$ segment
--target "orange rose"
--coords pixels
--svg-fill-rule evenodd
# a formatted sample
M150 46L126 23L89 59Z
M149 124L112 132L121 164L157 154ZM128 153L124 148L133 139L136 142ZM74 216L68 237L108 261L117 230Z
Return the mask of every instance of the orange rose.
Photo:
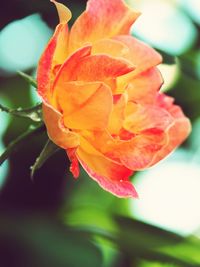
M173 104L173 99L159 92L162 82L162 78L156 66L161 62L162 58L157 52L142 42L132 37L129 33L130 28L139 15L128 7L123 0L88 0L86 11L77 19L69 32L67 23L71 17L71 12L62 4L53 1L57 8L60 19L60 23L57 27L40 60L38 68L38 92L43 101L43 114L49 137L57 145L65 149L71 162L70 170L76 178L79 174L79 162L93 180L98 182L101 187L119 197L136 197L137 193L129 180L134 171L144 169L153 165L167 155L187 137L190 131L190 122L184 115L180 107Z

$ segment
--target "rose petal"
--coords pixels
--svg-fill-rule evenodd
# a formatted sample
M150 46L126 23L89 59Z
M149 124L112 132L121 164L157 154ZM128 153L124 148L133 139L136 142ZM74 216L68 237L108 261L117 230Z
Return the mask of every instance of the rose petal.
M107 55L96 55L90 56L89 54L91 50L91 45L83 48L76 51L62 66L59 72L56 77L54 84L54 87L63 87L64 84L69 81L84 81L88 82L97 81L101 81L107 83L109 86L111 81L117 77L125 74L133 70L135 68L128 61L121 59L114 58Z
M117 88L116 92L121 93L126 89L127 92L129 97L129 100L132 101L142 104L154 104L157 93L163 83L163 80L161 75L159 71L156 67L152 67L146 71L139 74L133 77L127 77L128 75L123 76L118 79L117 84Z
M154 129L151 129L144 131L130 140L126 141L116 144L108 146L109 151L105 154L109 157L115 159L119 159L123 165L130 169L135 170L141 170L149 167L155 155L167 142L167 138L166 134L162 130Z
M112 135L118 135L123 125L123 123L125 116L125 109L127 102L127 95L123 94L121 95L114 95L113 98L114 103L113 104L113 108L109 119L108 130Z
M120 164L118 164L114 161L110 160L96 150L86 140L82 138L81 141L81 146L78 148L77 153L79 161L83 167L92 179L96 181L102 188L111 193L119 197L138 197L137 193L134 187L128 179L133 173L133 172Z
M88 0L86 11L82 13L80 17L75 22L71 29L69 46L72 52L73 51L82 46L89 43L92 43L100 39L107 38L117 35L128 34L131 26L140 14L133 11L121 0L109 1L111 0Z
M166 145L168 141L168 137L166 133L162 130L153 128L142 131L140 134L134 136L130 134L131 138L120 140L117 136L117 138L112 137L106 130L93 133L83 132L81 134L92 146L106 157L116 162L125 166L129 169L134 170L140 170L149 167L151 163L154 158L156 153L162 149L162 147Z
M104 84L99 82L89 83L72 82L70 83L66 83L65 87L61 87L57 88L57 100L64 117L64 123L66 127L73 129L85 129L92 130L103 129L107 127L109 118L112 108L112 96L110 88Z
M144 130L153 128L162 130L164 131L172 125L173 121L173 119L169 112L162 108L154 105L142 105L131 102L127 102L129 103L126 105L125 114L126 118L125 119L123 125L124 128L129 131L136 134Z
M157 103L157 104L164 108L170 113L173 118L174 122L172 126L169 129L167 133L168 135L168 143L162 149L162 150L157 153L154 159L151 164L152 165L156 164L156 163L162 159L171 152L183 142L187 137L191 131L191 124L188 118L187 119L179 106L173 104L173 99L163 94L159 95L158 94Z
M76 133L72 132L68 129L63 126L62 123L62 115L57 111L53 108L44 102L43 103L43 114L45 125L46 125L49 138L57 145L65 149L70 148L74 148L78 146L80 142L79 137Z
M71 161L70 170L73 175L74 178L78 178L78 177L80 173L79 165L78 160L76 154L76 149L78 148L70 148L66 150L67 155L70 161Z
M117 36L113 39L120 41L124 44L129 48L129 52L124 56L126 59L131 61L136 67L134 71L134 75L138 74L147 70L152 67L156 66L162 62L162 58L161 55L152 48L146 44L141 41L140 41L133 37L131 36L126 35L122 36Z
M52 81L55 77L55 73L54 68L58 68L55 66L57 66L65 60L67 56L67 52L68 32L68 28L67 24L59 24L56 28L55 32L53 36L50 40L47 46L40 59L37 72L37 76L38 92L41 97L47 102L51 101L51 91Z
M92 54L106 54L113 57L119 57L123 58L123 56L127 54L129 49L126 45L119 41L111 39L101 39L94 43L93 42L92 49Z
M66 23L71 19L72 15L70 10L64 5L60 3L55 1L56 0L49 0L54 3L57 9L57 10L59 17L60 23Z

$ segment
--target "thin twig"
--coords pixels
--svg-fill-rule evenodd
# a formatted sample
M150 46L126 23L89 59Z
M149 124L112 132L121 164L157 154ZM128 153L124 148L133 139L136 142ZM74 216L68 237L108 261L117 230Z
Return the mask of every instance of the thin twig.
M41 103L33 107L29 108L21 109L23 108L11 109L10 108L3 106L5 105L0 104L0 110L4 112L6 112L12 115L19 117L28 118L36 122L38 122L42 121L42 105Z
M45 131L45 127L44 124L43 124L38 127L33 129L31 129L31 128L18 137L8 145L8 146L5 150L0 156L0 165L9 157L18 150L21 145L27 141L27 139L29 139L34 136L41 133L41 132Z

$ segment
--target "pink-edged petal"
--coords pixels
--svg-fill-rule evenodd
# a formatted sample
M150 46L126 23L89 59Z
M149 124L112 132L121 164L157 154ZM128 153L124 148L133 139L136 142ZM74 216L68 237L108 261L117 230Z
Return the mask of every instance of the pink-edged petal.
M135 134L139 133L147 129L159 129L164 131L168 129L173 123L173 119L169 112L162 108L154 105L143 105L137 104L133 102L128 102L126 106L125 113L125 119L123 123L123 128Z
M162 148L167 142L167 138L166 134L162 130L154 129L148 129L135 136L131 140L125 141L108 146L108 151L106 155L114 159L119 159L122 164L128 168L134 170L141 170L149 167L157 152L162 149Z
M67 83L62 87L64 88L59 87L56 92L57 94L57 101L62 113L63 113L64 123L67 128L76 129L82 130L80 129L94 130L103 129L107 127L109 118L112 108L112 96L110 88L106 85L102 83L98 82L88 83L73 82Z
M149 167L156 154L167 144L168 140L168 135L162 130L154 128L144 130L136 135L133 134L127 131L127 138L120 138L120 135L115 137L111 136L106 130L93 133L82 132L82 135L92 146L106 157L111 159L116 162L123 165L129 169L133 170L141 170Z
M90 54L91 50L91 46L87 46L78 50L70 57L67 60L62 66L57 75L54 84L54 88L59 87L63 87L64 84L69 81L87 81L85 82L101 81L107 83L109 86L111 81L117 77L125 74L130 72L134 69L133 65L126 60L120 58L116 58L105 55L95 55L91 56Z
M70 148L66 150L67 155L71 163L70 168L71 173L72 173L74 178L78 178L80 173L79 165L78 160L76 154L76 152L77 148Z
M153 67L144 72L129 79L121 80L122 84L118 83L118 88L125 88L127 85L126 90L128 94L129 101L133 101L142 104L154 104L157 93L161 87L163 83L163 80L161 75L159 71L156 67Z
M134 75L138 74L147 70L152 67L156 66L162 62L162 58L161 55L152 48L143 42L131 36L126 35L122 36L118 36L113 39L120 41L124 44L129 48L129 51L125 57L126 59L131 61L136 67L134 71Z
M77 156L81 164L90 177L94 180L105 190L119 197L138 197L137 193L134 187L128 179L134 172L125 167L107 158L102 154L97 151L92 145L82 138L81 142L81 146L77 150Z
M131 26L140 14L140 13L135 12L128 7L123 0L117 0L113 1L107 0L88 0L86 11L82 13L80 17L75 22L71 29L70 38L70 46L71 52L82 46L89 43L92 43L100 39L109 38L113 36L118 35L128 34Z
M37 72L37 76L38 92L42 98L46 101L51 101L51 92L52 82L55 77L55 71L59 65L60 64L66 59L67 55L68 30L68 28L67 24L59 24L57 27L53 36L50 40L47 46L40 59L38 66Z
M168 136L168 142L156 155L154 159L151 164L152 165L156 164L156 163L162 159L170 153L176 148L187 138L191 131L191 124L189 120L184 114L180 107L176 105L173 104L173 99L163 94L159 95L158 94L157 104L164 108L170 113L173 118L174 122L173 125L169 128L167 132Z
M56 87L63 87L66 82L70 81L73 74L76 70L79 64L80 60L84 58L89 56L91 53L91 46L86 46L84 47L79 49L74 53L67 59L59 70L54 81L53 88L53 89Z
M65 148L63 149L73 148L77 147L80 143L80 141L79 136L75 133L64 127L63 124L62 119L63 119L61 114L56 110L55 109L44 102L43 105L43 116L45 124L47 128L47 132L49 137L54 143L60 147Z

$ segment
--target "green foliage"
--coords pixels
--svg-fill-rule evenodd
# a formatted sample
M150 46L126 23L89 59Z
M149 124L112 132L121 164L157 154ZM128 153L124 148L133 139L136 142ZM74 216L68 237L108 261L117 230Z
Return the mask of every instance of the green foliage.
M59 150L61 149L55 145L52 141L48 139L47 143L46 144L40 154L36 160L34 164L31 168L31 177L34 178L34 175L37 170L42 167L42 166L48 159L50 157Z

